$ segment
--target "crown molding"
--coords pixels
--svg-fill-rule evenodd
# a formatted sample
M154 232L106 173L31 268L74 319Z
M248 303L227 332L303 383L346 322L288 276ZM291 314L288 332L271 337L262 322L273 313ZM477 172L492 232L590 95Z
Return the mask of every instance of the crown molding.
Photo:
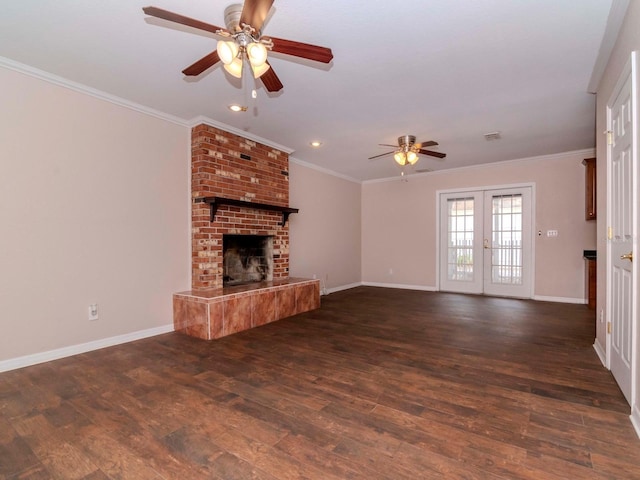
M49 83L81 93L134 111L189 128L202 123L206 124L266 145L289 154L293 152L292 149L269 140L203 116L198 116L191 120L187 120L128 100L53 74L19 62L0 56L0 67L15 71Z
M205 124L225 131L232 134L237 135L256 142L263 144L281 151L287 154L291 154L294 150L290 148L251 133L244 130L233 127L205 116L196 116L186 124L191 128L201 124Z
M586 158L595 156L596 152L595 148L584 149L553 154L501 161L446 169L408 175L403 177L396 176L378 179L367 180L362 182L364 184L370 184L397 181L401 179L409 179L430 176L455 173L463 171L480 169L489 167L504 166L512 164L518 164L536 161L541 161L564 158L562 157L582 156Z
M334 171L311 163L292 157L290 157L289 160L294 163L304 167L318 171L322 173L326 174L349 181L355 183L362 184L362 181L354 178Z
M186 120L145 106L105 92L87 86L33 67L14 61L5 57L0 57L0 67L15 71L73 91L91 96L98 99L163 120L186 127L188 124Z

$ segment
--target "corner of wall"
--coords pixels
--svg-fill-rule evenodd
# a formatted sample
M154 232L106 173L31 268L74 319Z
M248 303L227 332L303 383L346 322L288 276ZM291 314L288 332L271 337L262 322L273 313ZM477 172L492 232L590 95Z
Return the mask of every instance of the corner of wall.
M600 340L596 337L593 347L596 352L596 353L602 364L606 369L607 366L605 348L600 344Z
M632 411L630 418L631 422L633 426L637 436L640 438L640 412L639 407L637 404L633 406Z

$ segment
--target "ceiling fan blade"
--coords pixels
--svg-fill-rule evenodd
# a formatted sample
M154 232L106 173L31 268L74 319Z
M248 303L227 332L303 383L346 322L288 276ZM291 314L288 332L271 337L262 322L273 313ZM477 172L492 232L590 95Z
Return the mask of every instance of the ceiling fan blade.
M254 28L259 33L261 29L274 1L275 0L245 0L244 3L240 19L240 25L245 24L249 25Z
M447 156L446 155L445 153L437 152L429 150L420 149L419 152L421 154L427 155L439 158L443 158Z
M273 67L270 67L264 74L259 77L262 82L267 90L267 91L271 92L275 92L280 91L283 87L283 85L278 77L274 71Z
M419 149L426 147L435 146L439 145L438 144L438 143L434 141L429 141L425 142L419 143L413 146Z
M221 30L226 32L226 29L194 19L178 14L159 8L151 6L143 8L144 13L150 16L173 22L194 28L216 34L217 32Z
M220 61L219 55L215 49L214 51L207 55L188 67L183 70L182 73L187 76L197 76L214 65Z
M273 41L273 46L271 50L274 52L290 55L307 59L324 63L328 63L333 59L333 55L331 49L304 43L272 37L268 37Z
M396 148L400 148L399 147L398 145L386 144L379 144L379 146L384 146Z
M378 158L383 156L388 155L395 152L395 151L396 150L392 151L381 154L371 157L367 158L370 160Z

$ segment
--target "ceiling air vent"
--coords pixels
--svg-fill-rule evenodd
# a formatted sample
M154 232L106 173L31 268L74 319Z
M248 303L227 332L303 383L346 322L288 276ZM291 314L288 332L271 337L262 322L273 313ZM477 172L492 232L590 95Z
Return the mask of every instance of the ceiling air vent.
M492 132L484 134L484 138L488 141L497 140L501 138L499 130L495 132Z

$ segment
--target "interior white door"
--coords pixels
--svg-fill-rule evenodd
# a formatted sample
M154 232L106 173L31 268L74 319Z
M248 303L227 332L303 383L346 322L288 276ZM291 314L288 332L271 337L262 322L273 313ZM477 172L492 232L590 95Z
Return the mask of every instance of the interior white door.
M440 194L440 289L445 291L529 298L531 294L531 260L532 256L531 225L531 187L519 187L518 188L483 190Z
M608 151L608 196L609 240L608 244L609 262L609 290L608 294L609 316L611 323L609 344L610 348L610 368L627 401L632 405L634 352L633 346L634 328L637 309L635 291L637 268L634 269L633 257L634 243L637 236L636 210L637 192L637 168L634 149L634 103L632 85L632 69L627 68L620 80L608 108L608 126L609 130Z

